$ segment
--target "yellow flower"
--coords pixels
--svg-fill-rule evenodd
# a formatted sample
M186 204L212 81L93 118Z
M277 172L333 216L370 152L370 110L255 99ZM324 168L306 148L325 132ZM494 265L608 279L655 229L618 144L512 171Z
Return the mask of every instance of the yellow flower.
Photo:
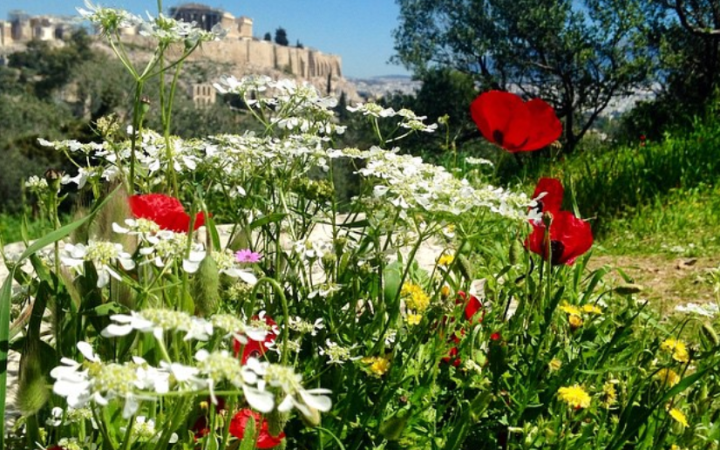
M573 305L570 305L566 302L565 302L560 306L560 310L568 314L568 315L581 316L582 312L579 308Z
M614 385L610 382L606 382L603 386L603 393L604 395L603 404L607 409L611 406L616 403L617 393Z
M595 314L599 315L602 314L602 309L596 305L592 304L586 304L582 306L582 311L588 314Z
M386 373L389 370L390 364L389 360L383 357L363 357L362 362L369 365L368 368L373 375L380 377Z
M668 352L672 352L672 358L677 361L685 363L689 361L689 355L686 347L683 341L674 338L670 338L661 343L661 349Z
M688 426L687 418L683 412L676 408L673 408L669 410L669 412L670 416L684 427Z
M559 359L555 358L554 358L548 363L548 367L551 372L556 371L560 369L562 365L562 363Z
M406 319L407 324L412 326L417 325L421 322L422 318L422 315L418 314L407 314Z
M439 257L439 258L437 262L438 265L443 266L449 266L454 260L454 256L452 255L444 254Z
M591 397L583 388L576 384L570 387L561 387L558 391L558 397L572 407L576 409L585 408L589 407L591 402Z
M443 299L447 299L445 298L449 297L451 291L449 286L447 285L443 285L441 289L441 295Z
M670 450L683 450L682 448L675 444L672 444Z
M680 377L673 369L663 368L656 373L656 378L661 381L663 385L669 388L677 385L680 380Z
M401 290L401 294L405 301L407 307L420 313L426 310L429 305L430 298L422 289L419 285L414 284L410 282L405 282Z
M572 329L576 329L582 326L583 322L581 318L579 316L575 315L570 315L568 318L568 322L569 322Z

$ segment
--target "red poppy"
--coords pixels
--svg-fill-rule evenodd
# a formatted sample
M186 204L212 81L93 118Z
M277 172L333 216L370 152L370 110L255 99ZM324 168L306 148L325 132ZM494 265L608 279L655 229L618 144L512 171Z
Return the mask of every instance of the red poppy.
M537 205L535 208L541 214L545 212L549 212L554 215L560 211L564 193L564 189L560 181L554 178L540 178L537 185L532 198L535 199L543 193L546 193L542 198L536 201Z
M483 306L481 302L473 295L469 295L462 291L458 291L458 297L456 300L456 305L464 304L464 313L466 320L472 323L476 319L478 323L483 321L485 313L485 309L477 318L476 316ZM457 367L461 364L461 359L457 358L458 348L455 346L450 349L447 356L443 357L442 359L445 363L449 363ZM453 335L450 340L455 344L459 344L461 339L457 335ZM460 336L464 336L465 332L464 328L460 328Z
M557 140L562 132L562 126L552 107L541 99L535 99L525 102L517 95L507 92L493 90L479 95L471 104L471 115L477 126L485 138L511 152L539 150Z
M242 409L235 414L231 420L229 428L229 433L239 439L243 438L246 425L248 420L252 417L255 421L255 426L258 434L256 442L256 448L261 449L270 449L282 443L282 439L286 438L282 431L278 436L272 436L269 431L267 420L263 419L260 425L260 414L248 409Z
M264 341L256 341L248 337L247 336L248 342L244 345L236 339L234 341L234 349L235 357L237 357L242 347L241 365L246 365L248 358L252 357L259 358L265 354L276 340L278 334L276 322L268 316L265 316L264 319L269 328ZM256 316L252 320L256 320L260 317Z
M574 216L570 211L558 211L552 215L552 219L549 236L550 240L551 264L555 265L564 264L571 265L580 256L591 248L593 240L590 224ZM547 242L545 238L545 225L542 223L533 225L533 231L526 240L525 245L529 250L547 259Z
M188 232L190 225L190 217L185 211L182 205L178 199L162 194L147 194L143 195L134 195L129 198L129 204L133 214L136 218L140 218L150 220L154 222L162 229L177 232ZM205 217L203 213L197 213L194 224L194 231L204 225Z
M498 332L493 332L490 337L491 340L494 341L499 341L501 338L501 334Z
M472 322L472 320L476 313L482 308L482 304L475 296L471 295L468 296L464 291L458 291L458 297L456 300L456 304L465 304L464 312L467 320ZM478 322L482 322L486 311L483 311L481 316L478 318Z
M442 358L442 361L446 363L451 364L456 367L459 367L461 363L461 359L457 357L458 353L458 348L455 346L449 350L448 355ZM452 341L456 344L460 344L460 339L456 336L452 336ZM464 334L464 331L461 333Z

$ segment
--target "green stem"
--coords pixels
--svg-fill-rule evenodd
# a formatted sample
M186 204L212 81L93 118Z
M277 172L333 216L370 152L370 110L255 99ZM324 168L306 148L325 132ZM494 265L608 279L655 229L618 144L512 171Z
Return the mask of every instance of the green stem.
M251 298L256 298L259 286L263 283L266 283L270 285L275 293L280 299L282 309L284 317L284 321L282 329L282 339L283 341L281 361L281 365L287 365L288 354L287 347L289 339L289 329L288 325L289 315L289 310L287 300L283 290L279 283L275 279L267 277L262 277L255 285L251 294Z

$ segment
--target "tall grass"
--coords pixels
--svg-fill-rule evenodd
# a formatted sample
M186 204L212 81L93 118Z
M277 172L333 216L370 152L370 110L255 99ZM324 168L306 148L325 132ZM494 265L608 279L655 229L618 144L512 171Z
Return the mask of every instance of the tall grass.
M578 209L584 217L593 219L594 232L602 236L611 225L614 218L630 216L644 205L662 203L669 193L705 186L712 188L720 177L720 121L712 116L704 120L696 119L692 127L684 133L666 134L661 142L648 141L631 145L614 146L604 145L587 146L576 154L561 160L551 160L527 166L520 179L524 182L533 183L537 176L553 176L562 180L574 207Z

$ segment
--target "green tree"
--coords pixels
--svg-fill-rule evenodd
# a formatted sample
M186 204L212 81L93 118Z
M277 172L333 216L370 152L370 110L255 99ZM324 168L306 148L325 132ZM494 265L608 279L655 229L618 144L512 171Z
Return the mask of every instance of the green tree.
M284 28L280 27L276 30L275 34L275 38L274 39L276 44L284 46L288 46L289 42L286 31Z
M272 42L272 36L270 32L266 32L264 36L264 41Z
M690 127L694 117L705 115L709 107L715 105L720 93L720 0L652 0L647 16L652 18L653 26L649 28L649 42L655 55L658 68L656 78L657 98L641 105L624 118L624 127L627 137L636 138L639 133L655 139L660 138L665 129Z
M9 57L9 67L16 68L22 70L21 79L28 81L32 80L30 84L39 98L48 98L59 89L67 85L71 78L75 67L95 57L90 47L91 39L83 29L75 30L65 45L61 47L52 47L46 41L32 40L27 45L25 51L12 53Z
M434 67L448 67L470 75L485 89L504 89L518 91L528 97L541 97L550 103L564 122L564 137L565 151L572 152L578 142L613 98L628 94L647 80L650 68L643 28L643 11L639 0L586 0L582 2L562 0L397 0L400 7L400 26L394 31L396 55L394 59L421 77Z

